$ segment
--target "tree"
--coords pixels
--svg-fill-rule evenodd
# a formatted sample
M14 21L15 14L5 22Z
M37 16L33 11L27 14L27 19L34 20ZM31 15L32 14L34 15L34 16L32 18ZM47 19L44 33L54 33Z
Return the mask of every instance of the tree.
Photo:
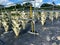
M28 7L32 6L32 4L28 2L28 3L23 4L24 7Z
M4 9L4 5L0 5L0 12L2 8L2 11Z
M16 6L16 9L22 8L21 4L17 4L12 6L6 8L6 9L13 10L14 8L14 11Z
M54 5L51 4L45 3L40 6L42 7L52 7Z
M41 9L45 9L45 10L49 9L52 10L53 6L52 4L45 3L41 5Z
M16 4L16 8L21 8L22 7L21 4Z

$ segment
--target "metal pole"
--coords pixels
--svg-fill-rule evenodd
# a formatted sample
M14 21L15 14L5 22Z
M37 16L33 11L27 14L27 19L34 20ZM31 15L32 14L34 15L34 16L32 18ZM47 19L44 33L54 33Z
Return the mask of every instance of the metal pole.
M54 12L54 0L52 0L53 5L53 9L52 9ZM53 24L53 19L52 21L52 26ZM53 18L54 18L54 17L53 16Z

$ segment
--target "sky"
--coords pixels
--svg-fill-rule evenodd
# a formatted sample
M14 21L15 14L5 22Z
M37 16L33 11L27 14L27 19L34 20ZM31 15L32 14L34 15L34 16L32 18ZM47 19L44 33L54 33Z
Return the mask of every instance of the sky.
M30 0L30 3L32 3L33 4L33 7L35 5L35 7L40 7L43 3L49 3L49 4L52 3L52 1L54 1L56 5L57 4L57 5L60 5L60 0L35 0L35 1ZM0 0L0 4L5 5L5 6L11 6L11 5L15 5L15 3L20 3L20 4L23 4L26 3L28 0ZM25 2L24 2L25 1ZM35 3L35 4L34 3Z

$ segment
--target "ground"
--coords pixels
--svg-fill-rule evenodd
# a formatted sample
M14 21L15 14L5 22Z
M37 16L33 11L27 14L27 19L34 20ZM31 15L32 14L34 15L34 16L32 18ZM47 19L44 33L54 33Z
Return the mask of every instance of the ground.
M1 42L0 40L0 45L60 45L60 40L56 38L58 37L56 36L60 36L60 19L56 20L54 20L53 23L49 20L48 19L43 27L40 22L37 22L35 28L35 30L40 34L38 35L34 35L27 33L29 32L22 34L20 34L19 37L15 37L15 33L14 35L13 31L10 31L7 33L3 31L5 29L0 29L1 35L0 33L0 38Z

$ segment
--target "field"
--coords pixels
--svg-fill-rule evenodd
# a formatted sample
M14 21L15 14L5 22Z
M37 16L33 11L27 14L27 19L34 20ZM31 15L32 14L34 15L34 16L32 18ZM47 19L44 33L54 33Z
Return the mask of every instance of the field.
M2 27L0 27L0 45L60 45L60 16L57 20L55 19L54 18L53 23L51 20L47 19L45 23L45 25L42 25L40 21L37 21L35 25L35 30L40 34L38 35L34 35L27 32L27 31L32 29L30 29L31 25L29 24L28 23L26 29L21 32L23 33L20 33L18 37L16 37L14 32L12 30L7 32L6 33L4 29L2 25Z
M19 37L17 38L14 35L13 31L10 31L11 32L5 33L6 32L2 33L3 31L2 30L4 30L2 29L2 30L0 30L0 31L2 31L1 33L2 33L0 37L0 40L2 40L4 42L4 45L52 45L52 44L55 45L55 43L57 43L56 45L59 43L60 43L60 41L58 39L56 39L57 38L57 36L60 36L60 20L57 20L53 22L53 26L51 22L48 21L48 22L45 24L45 26L43 26L39 23L36 24L36 29L38 31L39 35L33 35L28 33L24 33L24 34L19 35ZM2 43L2 42L1 43ZM2 44L1 45L2 45Z

